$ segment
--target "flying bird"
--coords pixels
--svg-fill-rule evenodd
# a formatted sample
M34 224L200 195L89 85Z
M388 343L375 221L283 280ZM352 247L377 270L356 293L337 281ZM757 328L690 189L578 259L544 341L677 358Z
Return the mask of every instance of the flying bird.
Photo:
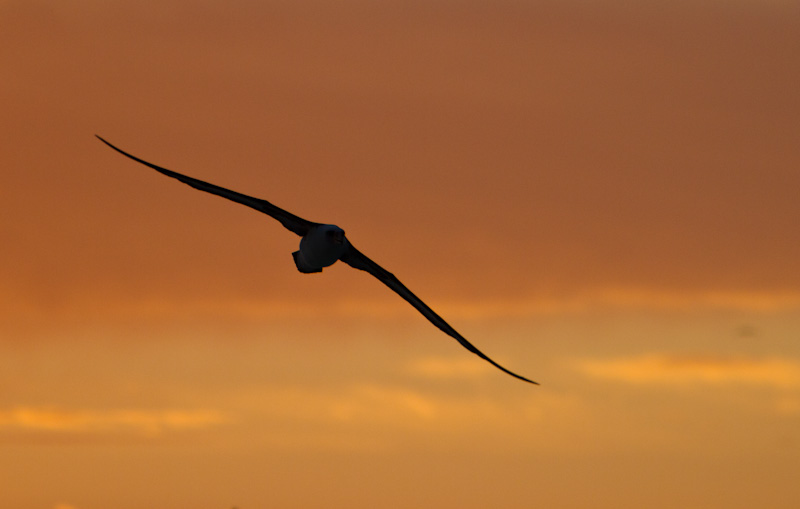
M373 261L361 252L346 238L344 230L335 225L312 222L297 216L265 200L252 197L211 184L167 169L148 162L122 150L96 134L98 139L116 151L167 176L174 178L196 189L220 196L247 206L266 214L277 220L287 229L301 237L299 249L292 253L297 269L302 273L316 273L340 260L354 268L368 272L395 292L409 303L433 324L445 333L454 338L465 348L509 375L526 382L538 385L538 383L508 370L484 354L462 336L441 317L415 295L392 274Z

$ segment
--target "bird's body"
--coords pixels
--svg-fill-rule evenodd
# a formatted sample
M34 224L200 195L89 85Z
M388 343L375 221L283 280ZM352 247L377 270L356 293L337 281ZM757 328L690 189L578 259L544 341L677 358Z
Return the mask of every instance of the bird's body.
M104 143L118 152L165 175L176 179L194 188L232 200L260 211L276 219L285 227L301 237L299 249L292 254L297 268L301 273L316 273L340 260L354 268L368 272L394 291L409 303L438 328L455 339L464 347L501 370L516 378L534 384L538 383L508 370L491 359L475 347L406 287L392 274L384 269L353 246L346 237L343 229L334 225L311 222L293 214L265 200L255 198L208 183L161 167L143 160L116 147L101 137L96 136Z
M313 227L306 235L301 238L299 249L293 253L294 260L299 271L305 273L321 272L323 268L328 267L340 259L347 249L347 241L343 230L337 226L324 224Z

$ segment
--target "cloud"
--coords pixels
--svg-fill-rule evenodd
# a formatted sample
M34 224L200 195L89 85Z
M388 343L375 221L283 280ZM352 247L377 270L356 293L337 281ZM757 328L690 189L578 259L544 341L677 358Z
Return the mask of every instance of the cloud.
M458 358L436 357L429 357L416 359L410 363L407 368L408 372L412 374L428 378L447 379L454 379L475 378L483 376L491 371L490 366L479 359L466 356L459 356Z
M491 430L510 436L537 423L545 427L556 416L571 415L580 410L576 401L562 394L537 394L531 391L518 390L507 393L489 395L482 391L465 390L453 392L453 385L443 392L430 387L424 390L406 385L364 383L351 385L322 387L253 387L247 394L241 393L232 402L238 409L239 423L262 429L272 429L264 445L274 447L372 449L392 447L411 437L434 441L441 446L458 442L462 437ZM540 437L531 435L529 444L539 443ZM499 439L492 444L499 446L503 441ZM518 442L508 446L520 447Z
M290 319L307 316L311 306L316 316L387 319L410 318L415 312L388 294L385 299L368 301L338 298L323 303L305 298L283 300L230 298L212 299L191 297L121 300L99 303L102 298L95 295L71 300L52 309L21 300L16 295L0 295L0 319L6 329L11 330L13 325L31 327L40 322L55 323L65 319L71 323L88 318L98 320L98 305L102 306L102 316L111 321L120 320L202 319L207 320L233 319L253 321L269 321ZM519 298L482 300L468 299L439 300L430 302L443 316L453 320L468 320L578 313L596 309L697 311L702 310L733 310L753 312L780 312L800 310L800 292L663 291L655 289L631 288L598 288L554 296L542 295Z
M800 388L800 361L788 359L678 355L670 354L653 354L641 356L600 360L583 360L578 362L578 369L589 376L638 384L684 384L689 383L720 384L742 384L766 386L785 389L793 389Z
M202 429L217 425L228 420L223 414L213 410L146 410L126 409L104 410L62 409L42 407L29 407L21 406L0 412L0 428L33 431L58 432L85 432L104 433L123 432L147 435L156 435L172 430Z
M347 421L352 421L356 420L364 422L375 421L411 421L428 420L438 415L441 410L441 405L436 399L418 392L401 388L396 388L370 384L354 387L342 398L332 401L328 409L329 414L336 420Z
M232 398L243 413L260 414L272 422L282 422L329 425L333 423L348 423L352 425L369 424L378 422L399 424L426 420L438 414L440 403L433 395L424 394L411 389L375 384L358 384L344 387L302 387L298 386L274 387L259 387L240 392Z

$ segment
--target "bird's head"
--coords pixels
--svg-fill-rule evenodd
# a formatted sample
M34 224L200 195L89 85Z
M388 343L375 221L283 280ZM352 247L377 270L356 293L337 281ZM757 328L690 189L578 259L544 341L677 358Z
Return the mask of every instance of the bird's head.
M343 245L345 242L345 232L341 228L331 225L325 230L326 239L330 242L336 245Z

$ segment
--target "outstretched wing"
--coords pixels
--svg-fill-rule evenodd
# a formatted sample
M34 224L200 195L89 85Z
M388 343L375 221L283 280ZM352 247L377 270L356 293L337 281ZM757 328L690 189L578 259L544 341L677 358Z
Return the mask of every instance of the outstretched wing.
M506 373L523 381L538 385L538 383L515 373L503 367L484 354L462 336L420 299L415 295L392 274L367 257L350 244L346 253L339 259L357 269L363 270L371 274L407 301L432 323L445 333L454 338L467 349Z
M217 195L253 208L270 216L279 221L284 227L300 236L304 236L309 230L320 224L303 219L280 208L265 200L255 198L236 192L196 179L192 178L145 161L118 148L98 135L95 135L98 139L116 151L163 174L176 179L196 189Z

